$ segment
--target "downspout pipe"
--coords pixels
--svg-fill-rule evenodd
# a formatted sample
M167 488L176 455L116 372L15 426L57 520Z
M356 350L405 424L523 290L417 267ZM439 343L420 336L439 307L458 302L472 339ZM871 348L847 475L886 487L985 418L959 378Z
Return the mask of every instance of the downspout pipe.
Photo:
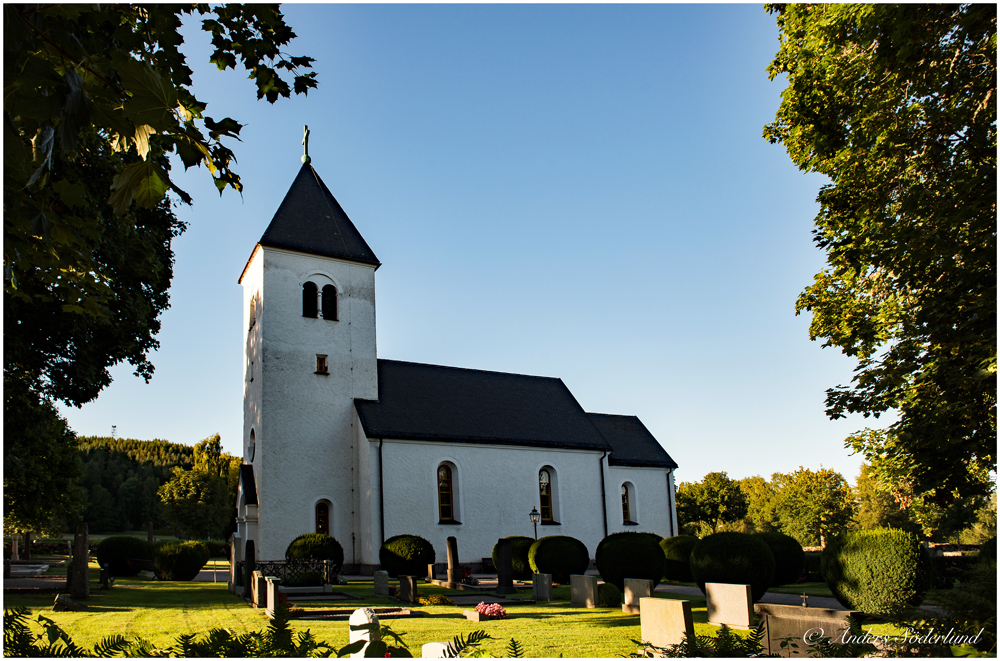
M383 447L384 439L380 438L379 441L378 461L379 471L379 493L380 515L381 542L380 547L385 541L384 504L384 491L383 468Z
M607 453L606 449L599 461L600 470L602 505L603 517L604 537L608 537L607 505L606 500L605 478L604 473L604 461L608 453Z
M672 487L672 482L671 478L673 469L669 469L666 474L667 490L668 520L668 526L669 536L673 537L676 534L674 530L673 523L674 495Z

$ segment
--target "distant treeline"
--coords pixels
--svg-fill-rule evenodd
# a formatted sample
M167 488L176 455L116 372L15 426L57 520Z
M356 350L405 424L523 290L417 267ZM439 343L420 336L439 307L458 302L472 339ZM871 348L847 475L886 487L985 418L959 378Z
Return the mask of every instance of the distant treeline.
M128 530L145 530L150 520L156 528L166 527L158 494L159 487L172 478L174 466L189 469L195 464L193 447L160 439L150 440L78 436L83 473L77 487L86 500L87 506L81 519L87 522L91 533L110 533Z

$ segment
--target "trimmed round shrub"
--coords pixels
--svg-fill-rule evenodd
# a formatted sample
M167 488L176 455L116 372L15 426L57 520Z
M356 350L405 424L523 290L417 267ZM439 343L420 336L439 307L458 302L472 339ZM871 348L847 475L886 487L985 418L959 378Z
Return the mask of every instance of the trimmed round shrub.
M311 533L301 535L293 540L286 550L285 556L286 560L327 560L334 563L334 572L339 573L344 561L344 554L342 546L335 538L323 533Z
M665 557L664 566L664 579L681 582L692 582L692 577L690 567L690 558L692 550L699 540L695 537L690 535L679 535L662 539L659 544Z
M805 552L797 540L780 532L764 532L755 534L770 548L775 561L775 572L771 587L786 585L797 582L803 575L805 568Z
M659 544L660 538L656 534L640 532L618 532L607 536L599 544L595 553L596 566L603 580L615 586L619 592L624 592L624 578L652 579L654 587L659 583L663 575L665 556Z
M205 544L195 541L187 541L179 543L162 545L158 548L153 559L154 571L158 579L170 581L189 581L195 578L210 558L210 552Z
M997 539L995 536L988 540L981 545L979 555L980 560L991 560L996 563L997 557Z
M535 539L524 536L511 536L504 538L511 541L511 553L513 573L514 580L531 580L532 576L532 571L528 559L528 552ZM498 544L493 546L492 555L492 559L495 567L498 567Z
M827 546L822 555L822 574L832 593L844 606L870 615L889 616L897 614L908 606L919 606L933 581L931 559L914 534L896 529L877 528L851 532Z
M767 545L755 535L735 532L722 532L710 535L701 540L694 546L690 558L691 570L693 579L704 594L706 583L747 584L751 586L752 601L758 601L772 584L775 564L773 555Z
M584 574L590 566L590 560L589 553L585 545L581 541L569 536L546 536L534 542L530 547L528 556L530 566L533 572L551 574L553 582L563 584L569 583L569 576L575 574Z
M427 539L414 535L405 534L392 537L385 541L379 551L379 558L382 569L388 572L389 577L397 578L401 575L425 576L427 571L427 565L434 563L436 556L433 546Z
M623 596L621 591L613 584L605 582L598 585L598 601L597 606L605 608L619 608L623 602Z
M114 536L104 539L98 546L95 555L100 566L109 568L114 577L125 577L136 576L140 570L132 567L128 564L128 559L147 560L152 560L155 554L156 547L145 540L136 537L126 536Z

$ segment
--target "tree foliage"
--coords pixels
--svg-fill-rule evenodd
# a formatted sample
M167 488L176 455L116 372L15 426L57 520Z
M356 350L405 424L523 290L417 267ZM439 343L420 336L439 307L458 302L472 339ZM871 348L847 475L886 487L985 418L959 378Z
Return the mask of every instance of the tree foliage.
M859 434L847 443L887 476L911 476L914 491L946 504L956 497L984 494L978 473L996 469L996 10L990 5L813 4L769 5L776 14L782 46L768 69L772 78L785 74L788 80L775 121L764 128L764 137L783 146L801 170L826 174L832 181L821 189L814 240L827 254L828 265L797 300L797 312L812 312L810 335L858 360L851 385L827 390L827 414L834 419L853 412L875 417L893 410L899 419L879 434Z
M678 515L683 524L702 523L709 533L715 533L721 524L734 522L743 518L747 511L747 502L738 482L731 480L725 472L713 472L705 475L701 482L693 483L682 482L678 487L677 496Z
M775 474L772 478L777 492L775 506L781 526L781 532L795 538L803 546L823 545L847 530L851 522L854 510L853 495L849 485L841 474L831 469L812 470L801 468L790 474Z

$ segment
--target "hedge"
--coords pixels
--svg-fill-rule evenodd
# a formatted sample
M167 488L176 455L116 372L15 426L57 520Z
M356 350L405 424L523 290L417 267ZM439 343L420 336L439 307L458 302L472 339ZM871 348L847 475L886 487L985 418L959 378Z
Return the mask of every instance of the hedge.
M179 543L162 545L157 549L153 559L153 566L157 579L171 581L189 581L195 578L210 558L210 551L205 544L195 541L188 541Z
M379 557L382 569L388 572L389 577L397 578L401 575L412 575L421 576L426 575L427 565L434 563L436 556L433 546L427 539L414 535L405 534L392 537L385 541L379 551Z
M342 546L335 538L323 533L309 533L298 536L290 543L286 550L285 556L286 560L327 560L333 563L335 573L339 573L344 561L344 554Z
M774 557L767 545L755 535L735 532L722 532L707 536L696 544L691 553L691 569L693 578L704 594L706 583L750 584L753 601L758 601L772 584L774 573Z
M887 617L895 616L908 606L919 606L933 582L933 568L929 555L912 533L896 529L877 528L850 532L827 546L822 555L822 569L825 581L836 598L848 608L872 615Z
M131 567L128 563L128 559L152 560L156 552L156 545L140 538L128 536L113 536L105 539L99 544L95 553L99 565L110 569L112 575L118 577L129 577L138 575L140 569Z
M542 573L551 574L554 583L567 584L571 575L585 573L590 565L589 553L585 545L581 541L569 536L548 536L535 541L529 549L529 563L534 573Z
M755 535L768 545L775 561L775 570L772 587L796 583L803 576L805 567L805 553L798 541L792 537L779 532L762 532Z
M511 541L511 555L514 580L531 580L532 576L532 571L528 559L528 554L531 546L535 540L524 536L511 536L504 538ZM494 567L498 567L498 544L494 545L492 552L492 558Z
M664 579L681 582L692 582L692 577L690 567L690 558L691 552L699 538L689 535L678 535L673 537L664 538L659 543L665 557L664 566Z
M619 592L624 592L624 579L628 578L652 580L654 587L659 583L663 575L665 558L660 542L660 536L651 533L629 532L614 533L604 538L599 544L595 553L596 566L603 580L615 586Z

